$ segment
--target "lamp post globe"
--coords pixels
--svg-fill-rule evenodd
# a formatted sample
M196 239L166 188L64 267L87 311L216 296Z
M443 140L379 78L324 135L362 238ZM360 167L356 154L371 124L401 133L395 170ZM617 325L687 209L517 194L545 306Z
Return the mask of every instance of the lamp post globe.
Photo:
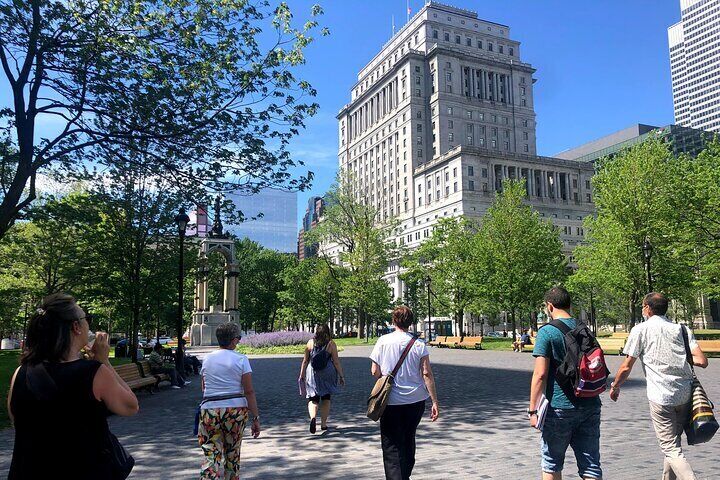
M178 308L176 324L178 342L176 350L176 367L179 373L184 372L184 357L182 341L183 337L184 285L184 240L188 223L191 220L182 206L174 219L178 228L179 240L179 259L178 282Z

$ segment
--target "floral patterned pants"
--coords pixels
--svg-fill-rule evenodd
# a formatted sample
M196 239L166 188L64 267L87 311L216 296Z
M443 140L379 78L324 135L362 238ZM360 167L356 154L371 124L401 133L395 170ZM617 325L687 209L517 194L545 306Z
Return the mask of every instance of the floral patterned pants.
M248 420L248 408L234 408L202 409L201 411L198 434L200 447L202 448L205 458L202 467L200 478L208 480L216 480L224 478L226 480L240 480L240 455L243 432Z

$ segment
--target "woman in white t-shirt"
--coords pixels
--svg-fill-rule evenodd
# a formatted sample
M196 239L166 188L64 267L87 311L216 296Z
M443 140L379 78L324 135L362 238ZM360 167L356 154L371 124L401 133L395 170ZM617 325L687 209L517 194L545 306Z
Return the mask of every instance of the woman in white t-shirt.
M439 415L439 409L433 373L430 365L429 352L425 342L416 339L395 377L388 404L380 420L381 436L385 474L387 480L406 480L410 478L415 462L415 434L425 409L425 400L432 398L431 421L435 421ZM372 365L371 372L374 377L379 378L392 372L406 347L414 336L407 331L414 322L413 312L407 306L399 306L393 312L392 316L395 332L380 337L371 354Z
M235 480L240 478L240 452L244 429L248 421L249 412L253 415L251 430L253 438L257 438L260 433L259 415L251 375L252 371L247 356L234 352L240 337L240 327L234 323L225 323L217 327L216 335L220 349L211 353L204 359L201 370L203 397L201 408L199 427L199 442L205 456L201 472L201 479L211 479L222 478Z

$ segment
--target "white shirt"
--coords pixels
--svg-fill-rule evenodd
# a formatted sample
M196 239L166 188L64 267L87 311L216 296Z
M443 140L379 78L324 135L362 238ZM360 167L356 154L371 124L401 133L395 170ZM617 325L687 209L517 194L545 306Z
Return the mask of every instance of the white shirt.
M687 360L685 348L681 329L681 325L673 323L663 316L652 316L646 321L635 326L632 330L623 349L623 354L640 359L647 381L647 396L650 401L657 404L667 406L676 406L686 404L691 398L692 370ZM691 350L698 346L692 331L688 329L688 337Z
M244 393L242 385L242 375L252 372L247 356L227 349L220 349L207 355L202 363L201 374L205 384L204 398L239 393ZM245 397L204 403L202 409L208 409L238 407L248 407L247 401Z
M388 405L399 405L410 404L426 400L429 396L421 371L421 359L430 354L426 345L422 340L417 340L412 347L394 379L394 384L389 397ZM378 340L369 358L379 365L382 375L391 374L412 336L408 333L397 330L395 332L381 336Z

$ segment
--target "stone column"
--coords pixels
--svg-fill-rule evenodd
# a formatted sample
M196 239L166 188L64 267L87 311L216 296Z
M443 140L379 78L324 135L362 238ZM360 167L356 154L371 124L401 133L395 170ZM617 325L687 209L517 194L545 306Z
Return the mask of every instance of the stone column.
M225 268L224 291L224 300L223 311L228 312L228 311L237 310L238 295L237 288L237 284L239 272L239 268L237 264L228 264Z

